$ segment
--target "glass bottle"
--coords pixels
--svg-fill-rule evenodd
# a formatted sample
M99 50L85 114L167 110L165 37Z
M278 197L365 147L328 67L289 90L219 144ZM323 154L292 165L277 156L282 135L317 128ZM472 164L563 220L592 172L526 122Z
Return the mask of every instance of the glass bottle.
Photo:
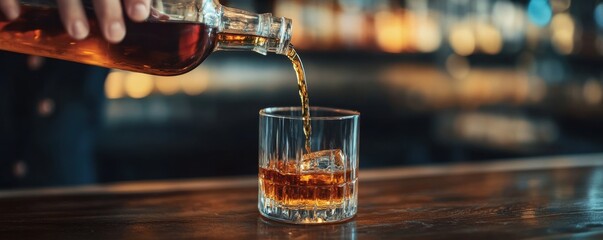
M151 15L146 21L138 23L130 21L125 15L126 37L118 44L110 44L102 37L92 6L91 0L83 0L90 27L90 33L86 39L77 41L70 37L64 29L54 0L20 0L21 8L20 17L13 21L0 21L0 50L4 50L59 59L112 68L165 76L183 74L195 68L214 51L225 50L234 50L253 51L263 54L270 52L281 54L287 53L291 36L291 20L281 17L273 17L270 13L256 14L220 5L217 0L151 0Z

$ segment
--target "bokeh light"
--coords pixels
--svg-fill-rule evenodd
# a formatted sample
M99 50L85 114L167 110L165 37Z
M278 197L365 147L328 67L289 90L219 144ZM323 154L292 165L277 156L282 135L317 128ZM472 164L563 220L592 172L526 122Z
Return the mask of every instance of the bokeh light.
M478 23L476 29L476 36L477 44L482 52L493 55L500 53L503 46L503 40L500 31L490 24L484 23Z
M145 74L131 72L133 73L128 73L125 79L125 90L128 96L132 98L138 99L143 98L147 96L152 92L154 87L153 76Z
M550 5L547 0L531 0L528 5L527 11L530 21L534 24L541 27L546 26L551 21L552 15L552 10Z
M456 79L461 79L465 78L469 75L471 68L469 63L465 57L460 56L453 54L451 54L446 60L445 64L447 72Z
M550 0L550 3L552 8L554 12L559 13L557 12L562 12L568 10L571 4L571 0Z
M113 71L108 74L108 75L105 81L104 88L106 97L109 99L118 99L124 97L125 93L124 85L124 81L127 74L126 72L118 71Z
M596 23L599 28L603 28L603 3L598 3L596 7L595 6L594 14L594 18Z
M566 13L555 14L551 22L552 40L553 45L558 52L562 54L567 54L571 53L574 47L574 41L575 25L574 21L570 15Z
M385 10L379 12L375 14L375 19L376 41L379 48L386 52L395 53L399 53L403 51L408 43L408 35L403 12L401 11L393 11Z
M415 21L416 26L415 31L416 40L415 38L416 46L417 50L421 52L427 53L432 52L436 50L440 47L442 38L438 25L436 21L433 17L426 17L426 18Z
M178 77L167 77L155 76L155 84L158 91L162 94L168 96L173 95L180 91L181 90L181 86Z
M603 99L603 90L601 84L598 80L593 78L593 79L586 80L588 81L584 84L582 91L582 95L584 96L584 100L587 104L592 105L596 105L600 104L602 99Z
M198 68L181 77L180 79L180 83L182 87L183 92L188 95L193 96L198 95L204 92L208 88L209 82L209 78L208 71L206 71L202 68Z
M476 45L476 41L472 29L468 23L460 23L451 28L449 36L449 41L453 51L459 55L463 56L467 56L472 54L475 50Z

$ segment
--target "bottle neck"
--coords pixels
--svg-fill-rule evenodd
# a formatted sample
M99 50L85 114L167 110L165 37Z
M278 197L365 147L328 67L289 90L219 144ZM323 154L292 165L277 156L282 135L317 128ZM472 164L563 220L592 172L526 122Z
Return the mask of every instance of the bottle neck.
M215 50L233 51L253 51L265 55L269 52L285 55L288 52L291 38L291 20L283 17L273 17L271 13L257 14L248 12L238 9L220 6L219 12L221 17L220 22L217 27L218 36L216 44Z

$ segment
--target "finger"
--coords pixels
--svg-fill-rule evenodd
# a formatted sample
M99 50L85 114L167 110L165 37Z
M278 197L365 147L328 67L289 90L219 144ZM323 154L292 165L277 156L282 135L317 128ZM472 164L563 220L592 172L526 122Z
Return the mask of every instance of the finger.
M120 0L94 0L94 6L101 30L106 40L112 43L117 43L124 39L125 33L125 27L122 12L121 4Z
M0 0L0 8L2 11L7 20L15 20L19 15L19 6L17 0Z
M89 28L87 20L82 4L80 0L57 0L57 2L61 19L66 30L70 36L77 40L81 40L85 38L89 33Z
M131 20L139 22L142 21L146 20L149 16L150 12L150 0L124 0L125 6L127 10L128 15Z

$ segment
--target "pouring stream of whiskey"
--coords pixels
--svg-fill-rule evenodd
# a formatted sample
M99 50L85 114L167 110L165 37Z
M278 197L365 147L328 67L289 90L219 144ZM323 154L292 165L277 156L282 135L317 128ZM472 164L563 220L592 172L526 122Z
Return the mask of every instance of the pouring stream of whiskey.
M305 145L306 153L310 153L311 151L310 141L311 137L311 126L310 121L309 102L309 98L307 90L307 86L304 67L299 56L293 46L294 45L289 45L289 49L287 53L287 56L291 61L297 76L297 82L299 90L299 95L301 100L302 106L301 105L303 124L303 129L305 136Z
M301 105L303 124L303 129L305 137L305 147L306 153L311 153L311 147L310 142L311 134L311 130L309 106L309 100L306 81L305 72L302 62L293 45L289 44L286 55L292 63L294 69L296 73L298 87L299 89L299 94L301 101ZM219 33L217 36L217 41L225 43L233 42L237 42L237 45L248 46L256 45L259 43L263 44L268 41L273 41L273 39L269 39L261 36L226 33Z

